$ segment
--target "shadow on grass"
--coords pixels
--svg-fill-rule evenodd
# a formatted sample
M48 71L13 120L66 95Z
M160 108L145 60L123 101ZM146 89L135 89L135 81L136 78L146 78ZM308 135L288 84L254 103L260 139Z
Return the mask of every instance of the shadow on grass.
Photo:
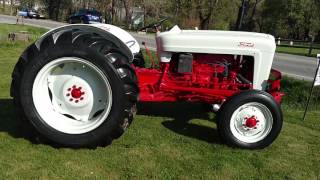
M39 140L34 135L31 131L29 126L23 125L19 119L17 117L16 113L14 109L13 100L11 99L0 99L0 132L2 132L6 133L12 137L15 138L22 138L34 144L39 144Z
M193 119L198 119L211 121L212 124L215 120L215 118L210 117L209 114L201 104L180 102L175 103L138 103L138 114L150 116L168 117L174 119L162 122L163 126L167 128L176 133L189 137L197 139L211 143L221 143L216 129L207 126L196 124L189 122ZM12 99L0 99L0 132L8 133L11 137L18 138L22 138L27 140L34 144L39 144L38 140L35 139L32 134L26 133L27 130L23 129L21 123L16 116Z
M141 115L153 116L166 117L172 118L174 120L169 120L162 122L162 125L167 128L176 133L189 137L197 139L211 143L216 143L220 144L220 141L218 133L216 129L207 126L196 124L191 123L191 119L198 119L211 121L213 123L215 120L215 118L211 117L206 109L202 104L196 103L179 102L161 103L147 102L149 103L138 103L138 114Z
M0 132L4 132L9 134L11 136L17 138L21 138L22 136L21 130L20 132L19 130L19 123L16 117L13 105L13 100L11 99L0 99Z

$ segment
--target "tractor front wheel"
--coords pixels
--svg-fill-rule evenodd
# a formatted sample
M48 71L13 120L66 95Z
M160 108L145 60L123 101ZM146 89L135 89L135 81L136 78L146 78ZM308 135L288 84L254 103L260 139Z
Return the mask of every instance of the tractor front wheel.
M222 139L229 145L242 148L251 149L260 149L265 147L269 145L274 141L281 131L283 119L282 118L282 112L279 106L271 95L265 92L261 91L253 90L242 92L232 97L224 103L218 113L217 118L218 131Z

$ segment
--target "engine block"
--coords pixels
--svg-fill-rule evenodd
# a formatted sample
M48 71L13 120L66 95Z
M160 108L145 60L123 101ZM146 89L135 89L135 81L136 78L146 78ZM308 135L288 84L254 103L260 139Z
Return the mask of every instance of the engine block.
M252 69L254 67L247 67L242 69L241 67L249 65L250 58L245 59L243 56L225 55L193 54L184 54L180 53L172 56L172 60L168 63L160 62L160 69L148 69L136 68L141 92L140 97L141 101L175 101L179 100L190 101L202 101L210 103L223 102L228 97L241 90L252 89L252 83L247 79L253 71L248 71L248 69Z

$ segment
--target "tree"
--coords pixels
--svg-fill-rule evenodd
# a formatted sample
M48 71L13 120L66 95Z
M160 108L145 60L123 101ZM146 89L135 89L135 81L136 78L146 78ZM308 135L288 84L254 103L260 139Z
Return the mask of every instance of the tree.
M264 27L260 30L278 36L294 39L308 39L310 34L317 34L317 31L319 31L319 11L317 7L319 0L269 0L264 2L262 6L262 10L260 26Z
M10 0L10 14L12 17L13 13L13 9L14 3L13 5L13 0Z
M43 4L45 9L48 14L49 19L58 20L65 20L68 13L68 11L72 11L73 1L71 0L41 0L40 2Z
M201 0L197 0L196 3L196 7L197 11L200 21L200 29L209 29L209 24L212 17L213 11L219 1L217 0L204 0L206 1Z
M126 25L131 25L132 8L133 4L133 0L121 0L123 4L125 10L126 18L125 17L126 21Z
M35 4L35 0L21 0L20 3L21 6L23 7L27 7L32 8Z
M263 32L271 34L275 36L279 36L284 37L288 36L288 26L284 17L286 17L287 12L285 12L285 11L287 4L286 0L266 0L262 5L262 9L260 22L259 23L261 28L261 32Z
M237 18L237 23L236 21L235 29L238 30L255 31L257 22L257 18L256 16L259 6L260 3L264 1L262 0L242 0L242 2L239 7Z
M257 18L256 17L259 5L260 4L265 0L255 0L252 2L251 0L251 5L250 3L249 7L251 11L250 14L246 19L245 24L246 22L245 26L245 29L248 31L254 31L256 27L257 22Z

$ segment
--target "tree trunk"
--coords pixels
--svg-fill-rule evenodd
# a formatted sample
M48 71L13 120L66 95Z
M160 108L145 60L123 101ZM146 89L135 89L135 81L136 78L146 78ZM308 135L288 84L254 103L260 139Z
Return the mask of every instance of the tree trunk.
M200 29L205 30L209 29L209 24L210 20L209 22L210 18L208 17L204 18L201 19L200 17Z
M239 8L237 18L235 29L236 30L241 30L244 28L242 27L245 14L246 8L247 8L246 5L248 4L248 0L242 0L242 3L240 7Z
M86 0L83 0L82 3L82 8L85 9L86 7Z
M126 25L128 26L132 25L131 24L132 9L131 11L132 4L132 0L122 0L123 2L123 6L124 4L125 11Z
M111 24L114 24L114 17L115 13L114 4L114 0L111 0Z
M201 4L201 1L198 2L197 7L198 14L200 21L200 29L209 29L210 19L211 19L213 10L215 5L218 1L218 0L214 1L216 2L214 4L213 0L210 0L209 3L210 4L203 3L205 4ZM201 7L203 6L210 6L208 7ZM207 10L207 12L202 12L205 10ZM206 9L207 8L209 9Z
M315 41L320 41L320 29L317 33L316 38L315 36Z
M255 22L254 18L255 16L258 3L262 1L256 0L255 1L251 15L248 20L247 27L245 29L249 31L253 31L255 28Z
M61 0L57 0L56 2L57 4L56 5L55 16L55 20L58 20L59 18L59 14L60 10Z
M144 15L143 19L144 17L143 22L143 26L147 26L146 25L145 21L146 23L146 17L147 19L146 14L146 7L144 1L143 2L143 10L144 12L143 11Z
M303 34L304 37L303 38L304 40L309 38L310 28L309 27L305 27L304 30L304 36Z
M257 25L258 25L259 29L258 32L260 32L261 34L262 30L263 30L263 23L261 19L258 20L257 22ZM260 17L261 18L261 17Z
M47 8L48 12L49 19L53 19L54 15L53 16L54 8L54 1L53 0L49 0Z
M175 0L175 4L174 15L174 22L178 22L176 23L179 24L179 20L180 20L179 16L181 5L181 0Z
M13 0L10 0L10 14L12 17L13 13Z

